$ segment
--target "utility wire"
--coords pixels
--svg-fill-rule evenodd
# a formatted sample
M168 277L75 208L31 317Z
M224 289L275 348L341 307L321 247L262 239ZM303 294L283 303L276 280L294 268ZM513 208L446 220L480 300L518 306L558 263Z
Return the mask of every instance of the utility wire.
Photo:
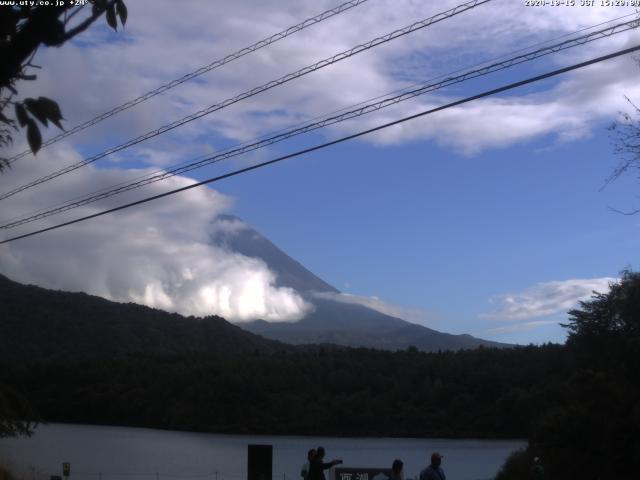
M169 170L159 172L128 183L122 183L108 190L103 190L90 195L73 199L67 202L25 217L16 217L0 225L0 229L13 228L129 191L196 169L262 148L295 136L309 132L380 110L426 93L515 66L547 55L578 46L636 28L640 25L640 19L619 24L517 56L454 76L446 78L440 82L424 84L410 90L405 90L401 94L368 104L360 105L356 108L275 135L264 139L199 159L190 163L179 165Z
M99 115L53 137L42 144L41 149L100 122L106 119L186 82L224 65L276 42L307 28L364 3L370 0L350 0L332 9L328 10L268 37L197 69L127 102ZM10 164L30 154L32 150L28 149L8 159Z
M448 77L460 72L505 59L522 52L530 51L535 48L550 44L571 36L631 17L637 17L637 13L630 13L597 24L586 26L574 31L503 54L453 71L430 78L427 82L433 82L436 80ZM395 90L336 110L311 117L303 122L299 122L280 129L263 134L251 140L235 144L229 148L236 148L289 130L313 121L343 112L389 96L411 90L425 84L426 82L418 82ZM129 183L164 173L166 169L161 169L153 172L144 174L112 185L87 194L83 194L57 204L34 211L27 215L33 215L66 205L80 199L84 199ZM175 165L174 168L192 163L207 158L209 153ZM4 221L11 222L15 220L24 218L25 214L19 214Z
M472 0L440 13L357 46L294 72L230 98L163 126L117 146L111 148L84 160L71 165L0 195L0 201L25 190L70 172L101 159L107 156L167 132L204 116L298 78L380 45L447 19L493 0Z
M263 134L251 140L234 144L223 151L245 145L285 132L302 125L343 112L392 95L402 93L437 80L449 77L457 73L511 57L516 54L534 49L586 31L622 20L629 17L637 17L637 13L631 13L596 24L584 27L572 32L568 33L512 51L502 55L495 57L431 78L425 82L415 83L393 91L329 112L318 115L301 122ZM164 173L167 169L162 169L141 175L98 190L88 194L80 195L50 207L43 208L31 213L35 215L56 207L66 205L76 200L87 198L129 183ZM209 157L209 153L184 162L174 164L174 168L190 164ZM24 214L15 216L5 221L10 222L24 217Z
M482 98L490 96L578 69L640 50L640 44L632 47L576 64L512 83L434 108L343 137L332 141L317 145L228 173L214 177L166 192L113 208L24 234L0 241L0 245L67 226L146 203L194 188L228 178L309 153L397 125L405 122Z

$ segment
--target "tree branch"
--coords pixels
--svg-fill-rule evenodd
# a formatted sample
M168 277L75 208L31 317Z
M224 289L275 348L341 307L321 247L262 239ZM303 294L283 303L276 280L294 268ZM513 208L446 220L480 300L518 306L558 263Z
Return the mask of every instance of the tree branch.
M62 36L62 41L65 42L75 36L84 31L97 19L111 6L115 5L115 0L110 0L106 5L104 9L96 10L92 15L72 29L67 31L63 37Z

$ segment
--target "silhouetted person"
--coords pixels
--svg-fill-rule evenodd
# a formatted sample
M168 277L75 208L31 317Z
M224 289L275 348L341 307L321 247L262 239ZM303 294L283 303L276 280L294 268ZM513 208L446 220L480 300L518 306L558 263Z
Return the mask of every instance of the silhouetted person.
M532 480L544 480L544 469L540 461L540 457L534 457L534 462L529 472L529 478Z
M310 469L310 464L312 460L316 455L316 450L311 448L308 452L307 456L307 460L303 465L301 471L301 476L304 480L308 480Z
M326 463L322 460L324 460L325 450L321 446L316 449L316 455L311 459L308 480L326 480L324 473L324 470L328 469L334 466L334 465L341 464L343 460L336 459Z
M392 470L391 474L389 477L390 480L404 480L403 466L403 462L399 459L395 459L392 465L391 471Z
M441 462L443 457L439 453L435 452L431 456L431 462L429 466L420 473L420 480L446 480L444 472L441 466Z

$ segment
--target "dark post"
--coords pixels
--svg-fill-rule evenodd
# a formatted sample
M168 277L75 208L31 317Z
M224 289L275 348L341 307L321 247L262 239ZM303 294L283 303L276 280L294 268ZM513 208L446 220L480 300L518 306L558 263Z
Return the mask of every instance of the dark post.
M247 480L272 480L272 445L248 445L248 457Z

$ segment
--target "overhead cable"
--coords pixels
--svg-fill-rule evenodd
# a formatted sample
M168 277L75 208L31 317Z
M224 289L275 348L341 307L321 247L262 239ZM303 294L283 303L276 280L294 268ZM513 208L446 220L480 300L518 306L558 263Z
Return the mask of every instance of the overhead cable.
M400 124L405 122L489 96L513 89L549 78L574 70L634 52L640 50L640 44L636 46L621 50L583 62L559 69L483 92L478 94L390 122L331 141L301 150L250 166L166 192L96 213L13 237L0 241L0 245L29 237L95 218L173 195L191 189L245 173L292 158L319 150Z
M204 158L144 177L138 180L120 184L112 188L74 199L67 202L25 217L10 220L0 225L0 229L14 228L29 223L154 183L161 181L174 176L256 150L290 138L370 113L436 90L521 64L551 54L630 30L640 26L640 19L619 24L510 58L479 68L473 69L459 75L447 77L438 82L428 83L403 91L399 94L376 102L360 105L356 108L333 115L269 137L255 142L232 148L218 154L205 156Z
M66 167L0 195L0 200L8 198L18 193L73 171L120 151L167 132L195 120L268 90L348 58L395 39L422 29L491 1L493 0L473 0L382 36L320 61L296 71L213 105L154 130L81 161Z
M73 127L44 142L41 149L57 142L119 113L167 91L181 84L198 77L206 73L285 38L309 27L366 2L370 0L351 0L299 23L228 55L209 64L160 86L140 96ZM8 159L9 164L13 163L19 159L31 154L32 150L28 149Z

